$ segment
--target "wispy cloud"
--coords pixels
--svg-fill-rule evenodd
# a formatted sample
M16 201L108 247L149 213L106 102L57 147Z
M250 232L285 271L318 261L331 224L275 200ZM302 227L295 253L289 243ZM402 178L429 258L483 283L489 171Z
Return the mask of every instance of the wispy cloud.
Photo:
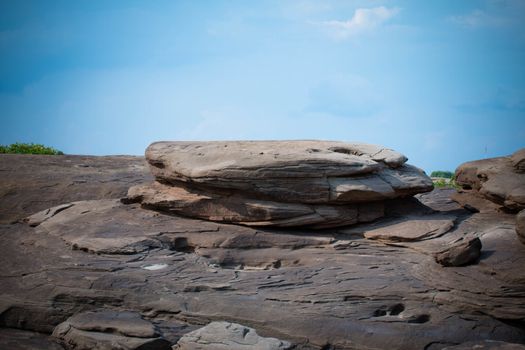
M495 27L502 26L508 23L508 20L505 18L490 14L485 11L477 9L469 13L464 15L450 16L448 19L453 22L464 27L470 28L489 27Z
M372 8L360 8L356 9L352 17L348 20L344 21L334 20L318 22L317 23L330 30L335 37L339 39L344 39L368 32L384 24L388 20L398 14L399 10L398 8L389 8L382 6L378 7Z
M523 15L525 12L525 1L519 0L486 0L480 4L481 6L467 13L450 16L446 19L463 27L474 29L479 28L490 28L505 27L510 28L512 27L519 28L520 32L523 32Z

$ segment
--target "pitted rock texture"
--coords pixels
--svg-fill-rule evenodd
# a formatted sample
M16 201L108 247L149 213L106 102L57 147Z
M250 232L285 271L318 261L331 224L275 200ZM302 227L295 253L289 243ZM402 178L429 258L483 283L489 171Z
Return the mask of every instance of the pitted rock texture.
M74 201L109 198L120 198L125 196L129 187L152 180L146 161L143 157L126 156L106 156L102 157L90 156L64 155L57 156L39 155L0 154L0 172L1 176L0 197L0 224L13 222L45 209Z
M456 183L462 187L460 193L453 198L462 204L468 204L479 210L485 211L500 207L504 209L516 212L525 208L525 175L524 171L525 157L525 149L521 149L510 156L478 160L465 163L459 166L456 170ZM483 199L490 201L490 204L483 203Z
M261 337L285 340L299 350L335 349L339 350L376 349L436 350L480 339L525 344L525 253L515 233L515 215L502 212L469 213L450 199L453 190L438 189L397 205L386 203L385 212L389 215L373 224L360 223L351 233L346 228L321 230L248 227L187 218L144 209L138 204L126 205L114 199L58 203L59 207L37 213L25 223L0 225L0 328L0 344L33 344L36 340L51 350L61 348L50 336L56 327L73 317L89 312L129 312L152 324L155 332L173 346L186 334L215 321L241 324L254 329ZM434 255L475 236L483 243L478 263L460 267L445 267L435 262ZM135 326L118 327L98 320L78 323L80 327L97 327L83 332L120 336L129 333L138 334ZM383 229L378 239L366 238L368 231ZM386 235L389 224L393 235ZM114 334L105 331L119 328Z
M314 228L323 228L341 226L374 220L383 215L381 208L383 201L429 191L433 188L430 178L421 170L405 163L407 158L398 152L374 145L325 141L225 141L221 142L158 142L150 145L146 151L146 158L157 181L151 184L132 187L128 193L128 202L141 202L144 206L200 219L257 226L308 226Z
M178 217L143 209L136 204L125 205L116 200L76 202L33 227L21 224L0 227L6 252L0 257L1 325L49 333L65 319L80 312L99 309L133 310L155 324L161 336L175 344L180 336L168 334L173 324L188 323L188 328L218 320L240 323L256 329L258 334L293 343L299 349L322 349L329 345L338 349L421 349L434 343L457 344L469 340L490 339L525 343L525 329L521 323L525 316L525 284L523 246L517 243L513 214L473 214L458 208L431 214L424 208L410 211L412 215L422 215L419 223L410 215L403 230L428 231L441 230L439 235L421 235L420 239L383 242L366 238L358 234L332 230L327 231L258 229ZM479 264L462 267L443 267L434 261L434 255L473 233L484 243ZM383 227L399 225L402 217L384 219ZM456 217L454 227L445 223L452 216ZM426 196L427 204L434 197ZM366 232L366 223L360 228Z
M239 324L228 322L212 322L204 327L184 335L173 348L173 350L286 350L292 347L290 343L273 338L265 338L258 335L254 329Z

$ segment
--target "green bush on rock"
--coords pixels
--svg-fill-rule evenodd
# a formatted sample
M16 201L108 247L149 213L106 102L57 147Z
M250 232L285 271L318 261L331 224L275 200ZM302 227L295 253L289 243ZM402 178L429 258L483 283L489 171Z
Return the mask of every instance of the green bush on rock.
M63 155L64 153L51 147L48 147L41 144L27 143L15 143L10 145L0 145L0 154L30 154L53 155Z

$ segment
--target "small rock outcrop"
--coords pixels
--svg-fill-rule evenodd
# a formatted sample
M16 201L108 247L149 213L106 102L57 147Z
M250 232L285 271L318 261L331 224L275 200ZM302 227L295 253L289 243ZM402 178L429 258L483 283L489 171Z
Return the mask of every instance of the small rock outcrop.
M525 345L521 344L504 342L503 341L487 340L481 340L477 341L472 341L452 346L447 346L441 350L525 350Z
M383 205L386 200L405 197L432 190L432 180L421 170L405 163L407 159L404 155L383 147L365 144L322 141L224 141L220 142L159 142L151 144L146 151L146 157L156 181L150 184L134 186L128 191L127 202L139 202L145 207L161 210L185 216L221 222L257 226L308 226L314 228L323 228L341 226L374 220L384 215Z
M154 326L149 322L142 319L138 313L133 312L102 310L95 312L85 312L74 315L64 322L58 325L53 332L53 336L68 349L84 350L93 349L105 350L118 349L134 349L167 350L171 349L170 343L164 339L160 337Z
M437 262L446 267L455 266L464 266L472 263L478 260L480 256L482 245L481 240L477 237L460 243L452 246L443 251L436 254L435 258Z
M273 338L265 338L258 335L254 329L239 324L227 322L212 322L206 326L184 335L173 348L173 350L248 350L252 349L257 350L284 350L291 349L292 345L288 342Z
M525 244L525 210L521 210L516 216L516 232L518 236L518 237L523 244Z
M456 169L456 183L462 187L460 193L453 198L461 204L468 204L479 210L488 210L501 208L505 210L514 212L525 209L525 149L521 149L509 156L478 160L464 163ZM487 200L493 203L485 203Z

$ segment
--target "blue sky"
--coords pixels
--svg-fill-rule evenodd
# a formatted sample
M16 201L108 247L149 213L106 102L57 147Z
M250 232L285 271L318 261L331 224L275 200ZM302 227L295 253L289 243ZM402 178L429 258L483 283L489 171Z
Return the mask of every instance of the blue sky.
M45 143L72 154L142 154L149 143L159 140L276 139L323 139L357 141L381 144L407 154L409 162L428 170L451 170L464 161L508 154L525 145L525 0L427 1L412 0L326 1L288 0L258 1L80 1L56 1L0 1L0 144L19 142Z

